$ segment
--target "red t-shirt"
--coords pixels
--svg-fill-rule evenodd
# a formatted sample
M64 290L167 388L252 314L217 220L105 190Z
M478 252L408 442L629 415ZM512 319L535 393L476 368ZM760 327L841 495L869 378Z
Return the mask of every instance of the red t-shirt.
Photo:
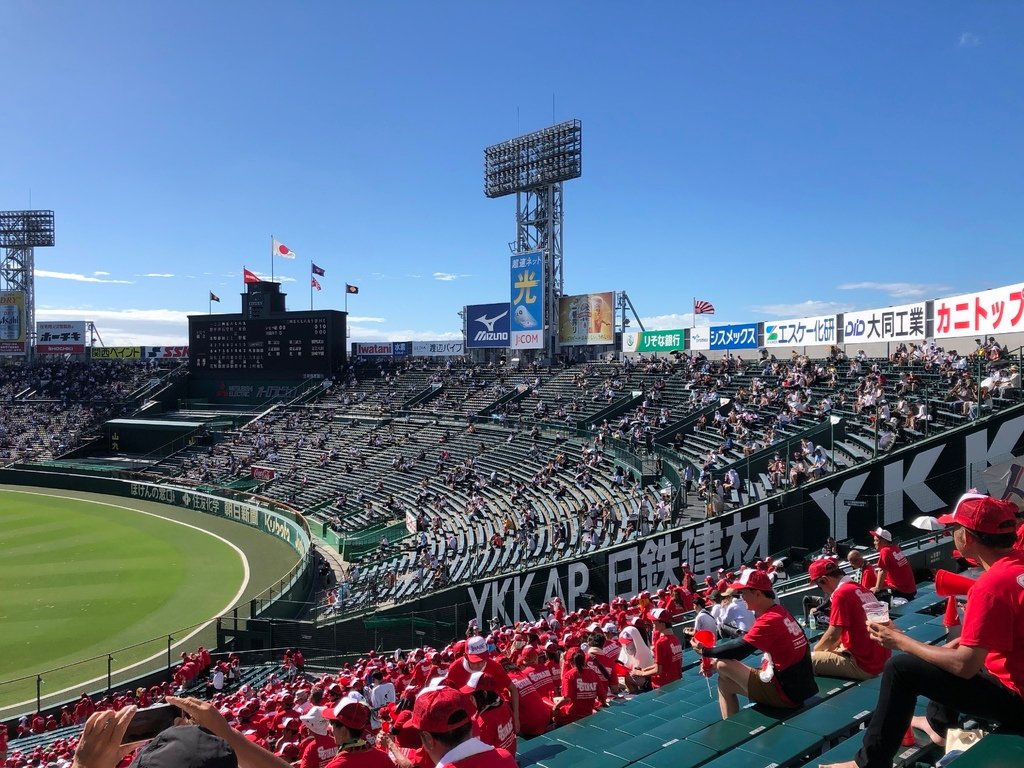
M652 684L655 688L665 685L682 677L682 666L683 650L680 642L673 633L660 634L655 641L653 648L654 658L659 667L659 673L651 677Z
M496 748L481 752L451 762L439 764L439 768L517 768L517 763L514 757L504 750Z
M780 605L774 604L757 618L751 628L744 636L745 640L758 649L771 655L775 670L773 682L781 694L795 704L818 690L815 684L808 643L802 628L788 611Z
M830 625L841 627L841 641L844 648L849 651L859 667L865 672L872 675L879 674L892 652L870 638L867 628L865 609L868 604L878 602L873 593L851 581L843 581L831 596Z
M543 663L526 667L523 672L528 675L535 686L538 693L542 698L551 698L557 693L559 681L554 668L552 664L548 662Z
M869 563L865 562L862 569L860 585L869 591L874 589L877 579L877 574L875 568Z
M601 675L586 666L581 674L574 666L565 671L562 677L561 695L566 699L560 706L563 715L559 718L562 722L570 722L593 713L597 707L599 701L603 701L607 695L607 685Z
M883 586L888 587L907 594L916 594L917 588L912 567L906 557L898 546L894 545L882 546L879 557L879 567L886 572Z
M337 743L331 735L312 734L314 735L307 741L301 753L299 767L304 768L319 768L328 764L336 755L338 751Z
M367 745L362 747L341 751L327 764L326 768L394 768L394 764L385 753L371 746Z
M545 702L539 691L536 683L528 670L521 670L511 673L512 682L516 687L519 694L519 705L520 733L525 736L535 736L545 733L551 719L551 705ZM544 674L539 676L548 681L550 675Z
M517 739L514 726L512 710L503 700L498 705L479 712L475 718L480 740L489 745L507 750L510 754L514 755L516 751Z
M446 683L458 689L467 684L470 678L474 673L468 666L467 658L463 657L450 666L445 679ZM487 658L483 672L493 677L499 690L503 691L511 685L511 680L502 665L491 659Z
M961 645L988 649L985 668L1017 695L1024 696L1024 553L1015 550L999 559L981 575L969 592L961 636Z
M1024 522L1017 528L1017 537L1013 548L1019 551L1024 551Z

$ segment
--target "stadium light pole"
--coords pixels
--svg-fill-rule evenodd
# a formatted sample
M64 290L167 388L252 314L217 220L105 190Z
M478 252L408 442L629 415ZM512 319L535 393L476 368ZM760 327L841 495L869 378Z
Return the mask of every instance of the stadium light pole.
M115 658L110 654L108 652L107 667L107 693L109 694L112 689L112 664Z
M36 697L36 701L37 705L36 710L37 712L41 711L41 688L44 681L41 675L37 674Z
M538 251L542 253L544 279L542 337L544 353L553 359L558 351L558 300L563 294L563 182L580 177L582 170L582 128L580 120L570 120L487 147L484 151L484 192L487 197L494 198L516 194L516 239L508 245L514 255Z

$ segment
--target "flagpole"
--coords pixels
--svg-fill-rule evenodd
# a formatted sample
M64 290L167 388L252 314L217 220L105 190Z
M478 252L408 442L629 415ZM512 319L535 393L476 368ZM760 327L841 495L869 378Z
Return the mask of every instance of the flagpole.
M275 281L274 280L274 252L273 243L274 239L271 233L271 260L272 270L271 274L272 278L271 282Z
M212 316L212 292L208 292L210 293L210 297L208 301L208 314Z
M313 278L312 271L311 269L310 290L310 311L314 310L313 309Z

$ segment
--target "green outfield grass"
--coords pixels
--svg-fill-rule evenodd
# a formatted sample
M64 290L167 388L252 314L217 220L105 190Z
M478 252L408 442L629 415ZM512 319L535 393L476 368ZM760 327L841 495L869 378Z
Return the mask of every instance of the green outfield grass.
M69 664L164 635L158 643L117 654L118 669L166 648L166 634L204 621L225 610L238 594L245 578L243 556L225 541L172 520L117 506L117 498L106 504L59 496L0 491L0 629L3 651L0 655L0 682ZM51 692L106 671L106 658L99 663L46 673L45 688ZM0 708L35 696L35 677L28 681L0 685Z

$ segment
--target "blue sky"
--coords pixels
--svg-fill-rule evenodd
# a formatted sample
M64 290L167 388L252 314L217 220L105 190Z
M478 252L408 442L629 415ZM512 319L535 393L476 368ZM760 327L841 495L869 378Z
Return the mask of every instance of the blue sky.
M327 269L314 306L342 308L346 281L361 288L349 304L353 340L458 338L463 304L508 300L508 243L514 236L514 199L487 200L482 193L482 148L566 118L583 120L583 177L566 184L565 271L567 293L624 289L652 327L687 327L692 295L716 304L715 322L739 322L881 306L1007 284L1021 279L1024 137L1024 5L1011 2L802 3L344 2L6 2L0 4L0 50L5 51L0 209L51 208L56 214L57 246L36 251L38 319L94 319L106 344L179 344L187 338L186 314L206 311L208 290L223 298L215 310L238 311L242 266L269 274L271 233L298 253L297 261L275 263L293 309L309 308L309 260Z

